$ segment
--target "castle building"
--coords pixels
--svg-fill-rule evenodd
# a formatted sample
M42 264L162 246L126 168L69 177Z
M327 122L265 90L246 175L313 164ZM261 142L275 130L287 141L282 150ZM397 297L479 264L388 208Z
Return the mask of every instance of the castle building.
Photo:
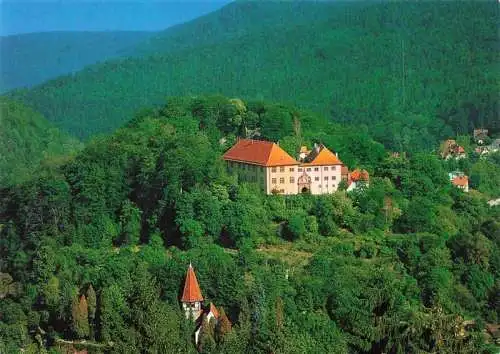
M308 192L314 195L331 193L336 191L342 179L342 168L343 164L339 159L337 154L335 154L323 145L316 144L310 152L304 147L301 148L301 153L299 156L300 164L298 170L298 193Z
M222 157L227 163L229 171L237 174L240 181L251 182L258 183L266 194L297 194L297 170L299 163L276 144L272 142L248 139L239 139L236 144L227 151Z
M315 144L312 150L308 150L306 146L301 147L297 161L276 144L268 141L245 139L239 139L236 144L223 155L223 159L226 161L229 172L237 174L240 181L258 183L266 194L279 194L292 195L301 193L320 194L332 193L336 191L341 180L346 178L345 166L337 155L321 144Z
M190 262L187 272L181 301L182 307L185 313L186 319L190 319L196 323L196 329L194 335L194 340L196 345L199 345L200 334L205 321L209 322L214 319L216 325L219 318L219 312L213 303L211 303L206 307L202 306L204 300L193 268Z

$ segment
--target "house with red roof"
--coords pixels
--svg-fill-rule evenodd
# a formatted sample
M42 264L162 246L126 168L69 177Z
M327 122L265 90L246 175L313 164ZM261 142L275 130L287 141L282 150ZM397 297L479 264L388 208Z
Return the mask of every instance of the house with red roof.
M181 304L185 313L186 319L192 319L196 324L196 329L194 335L194 340L196 345L199 345L200 334L204 324L214 321L216 325L219 318L219 312L213 303L211 303L204 308L203 303L204 299L202 295L201 290L191 263L190 263L186 274L183 292L181 299Z
M351 172L348 174L347 183L348 186L347 191L351 191L363 185L367 187L369 186L369 174L366 170L362 169L355 169L355 170Z
M442 158L447 160L453 158L458 160L459 159L466 158L467 156L465 150L462 146L458 145L456 141L452 139L447 140L441 144L440 149L440 154Z
M304 146L300 148L298 160L292 157L275 143L268 141L245 139L239 139L223 156L228 168L229 172L237 174L240 181L258 183L267 194L279 194L292 195L300 193L322 194L335 192L342 179L342 170L343 164L339 157L322 144L315 144L311 150Z
M449 173L449 177L452 184L453 185L458 188L464 191L464 192L468 192L469 190L469 183L468 176L467 176L462 172L458 171L454 171L454 172Z

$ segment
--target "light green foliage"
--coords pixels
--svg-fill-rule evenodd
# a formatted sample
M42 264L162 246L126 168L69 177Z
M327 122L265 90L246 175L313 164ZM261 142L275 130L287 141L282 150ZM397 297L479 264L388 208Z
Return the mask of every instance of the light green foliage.
M63 133L49 123L42 115L19 103L3 97L0 100L0 185L20 183L30 179L38 169L40 162L49 163L58 163L58 160L64 160L81 149L81 144L75 139Z

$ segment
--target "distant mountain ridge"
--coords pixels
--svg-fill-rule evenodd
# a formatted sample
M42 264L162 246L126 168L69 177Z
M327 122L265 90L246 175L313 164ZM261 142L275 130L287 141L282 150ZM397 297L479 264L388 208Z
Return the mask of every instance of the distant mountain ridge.
M108 31L110 32L47 32L13 35L0 37L0 92L4 92L15 88L30 87L56 77L81 70L85 66L125 55L127 55L127 50L153 34L149 32Z
M114 130L141 108L163 103L166 96L217 93L233 96L287 102L322 113L335 121L366 126L375 137L390 149L431 148L441 138L470 131L473 127L484 126L494 131L500 129L496 93L499 87L496 62L497 54L496 20L499 7L494 3L478 2L449 3L437 2L411 3L262 2L236 1L213 13L154 35L132 48L129 57L89 66L73 75L60 77L29 90L13 92L8 95L35 108L60 127L83 138ZM421 145L408 135L415 131L429 139Z

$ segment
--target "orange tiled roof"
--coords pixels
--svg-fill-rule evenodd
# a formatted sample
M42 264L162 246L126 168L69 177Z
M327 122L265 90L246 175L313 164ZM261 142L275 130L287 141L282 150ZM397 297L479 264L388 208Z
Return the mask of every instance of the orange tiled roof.
M367 171L366 170L362 170L356 169L351 173L350 178L351 180L356 182L357 181L361 180L368 181L369 179L369 175Z
M212 313L217 320L219 317L219 313L217 309L213 303L210 303L210 305L209 312L213 312Z
M202 297L200 288L193 268L191 263L187 271L185 283L183 293L181 300L183 302L194 302L203 301L203 297Z
M276 144L269 141L265 141L246 139L241 139L223 155L224 160L241 162L269 167L273 166L298 165L299 163Z
M457 186L467 186L468 184L468 177L466 176L457 176L452 179L452 183Z
M339 165L343 164L341 160L333 153L327 148L323 145L321 145L320 148L319 152L313 158L311 161L303 163L303 165L315 166L322 165ZM313 150L312 155L316 152Z

